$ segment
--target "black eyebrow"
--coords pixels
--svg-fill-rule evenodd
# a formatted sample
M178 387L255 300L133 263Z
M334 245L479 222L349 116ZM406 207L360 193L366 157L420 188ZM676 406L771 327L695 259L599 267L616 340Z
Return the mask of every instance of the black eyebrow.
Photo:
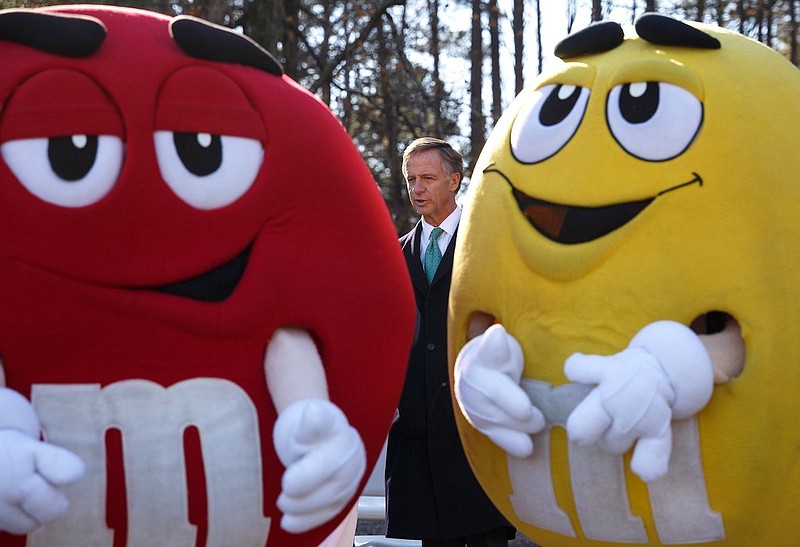
M208 61L238 64L253 67L280 77L283 73L282 66L272 55L250 38L225 27L219 26L191 16L178 16L170 21L169 32L173 39L183 52L192 57Z
M722 46L717 39L705 32L683 22L666 16L654 13L645 13L637 19L634 26L637 33L641 38L653 44L659 45L678 46L705 49L718 49ZM555 55L562 59L608 51L621 45L624 39L624 33L620 25L611 21L602 21L591 24L585 28L567 37L557 44L555 50Z
M717 39L703 31L680 21L655 13L646 13L639 17L635 24L635 30L640 37L649 42L657 45L680 46L705 49L721 49L721 44Z
M621 45L624 39L624 32L618 23L611 21L599 21L591 24L583 29L568 36L559 42L556 46L554 52L556 56L562 59L608 51Z
M89 57L97 51L105 39L107 31L103 23L95 17L73 14L48 13L17 9L0 11L0 39L13 42L45 52L65 57Z

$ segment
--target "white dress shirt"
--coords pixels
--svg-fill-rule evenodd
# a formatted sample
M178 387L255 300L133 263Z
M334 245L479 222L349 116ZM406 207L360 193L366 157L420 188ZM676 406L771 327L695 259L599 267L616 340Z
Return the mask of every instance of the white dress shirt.
M438 237L437 242L443 257L459 223L461 214L461 208L457 207L439 226L444 232ZM430 241L431 233L434 227L426 222L423 217L422 222L422 232L420 240L420 251L419 256L424 269L425 255L425 251Z

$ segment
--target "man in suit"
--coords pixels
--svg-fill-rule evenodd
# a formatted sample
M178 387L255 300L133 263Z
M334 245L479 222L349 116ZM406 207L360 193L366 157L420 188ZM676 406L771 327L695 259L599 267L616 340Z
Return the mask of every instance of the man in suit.
M448 142L431 137L414 140L406 149L403 156L403 170L410 200L421 219L414 229L399 239L414 287L418 314L418 337L412 349L400 402L389 434L386 469L387 515L387 537L421 539L424 547L502 547L516 532L496 509L480 487L467 462L456 428L448 375L447 336L447 311L456 235L461 212L455 201L463 175L463 158Z

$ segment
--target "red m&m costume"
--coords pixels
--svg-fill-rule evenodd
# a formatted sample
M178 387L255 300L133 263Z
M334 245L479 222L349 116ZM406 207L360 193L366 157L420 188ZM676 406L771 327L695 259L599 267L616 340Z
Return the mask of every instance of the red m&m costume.
M233 32L190 17L171 18L131 9L83 6L0 12L0 286L0 352L6 387L29 399L41 423L42 441L70 450L85 464L85 476L65 488L70 509L27 536L0 534L1 545L115 546L318 545L342 519L356 497L341 500L342 512L304 533L282 530L277 502L284 468L272 445L277 413L265 377L265 352L274 332L289 327L306 332L318 350L330 399L363 440L368 467L377 459L396 404L413 330L413 301L394 230L375 182L344 129L322 103L281 73L281 66L256 44Z

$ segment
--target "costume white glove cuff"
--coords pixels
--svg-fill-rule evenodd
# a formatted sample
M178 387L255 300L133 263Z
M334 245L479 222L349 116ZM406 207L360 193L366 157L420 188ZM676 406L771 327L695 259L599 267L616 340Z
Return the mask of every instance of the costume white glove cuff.
M39 439L40 431L40 423L37 415L31 403L19 393L13 390L4 387L0 387L0 429L11 428L18 429L36 439Z
M705 406L711 397L713 389L713 367L708 353L697 335L687 327L679 323L671 321L657 321L646 326L633 337L629 345L632 348L642 348L655 357L668 377L676 397L670 404L673 419L682 419L695 414Z

